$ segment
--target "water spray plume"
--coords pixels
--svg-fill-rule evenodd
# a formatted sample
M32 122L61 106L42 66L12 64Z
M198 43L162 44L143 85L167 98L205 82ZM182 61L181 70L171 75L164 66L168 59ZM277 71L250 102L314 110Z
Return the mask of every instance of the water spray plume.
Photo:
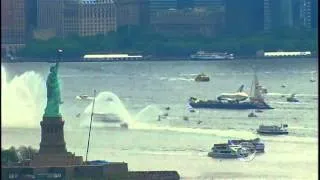
M43 79L40 74L30 71L26 72L19 76L15 76L10 82L7 78L7 73L4 67L1 67L1 91L2 97L1 102L2 104L1 109L3 113L1 113L2 123L2 127L20 127L29 128L38 127L43 115L43 111L45 104L46 91L45 90L45 83Z
M118 116L120 120L129 124L132 125L134 124L134 121L121 100L120 100L118 96L111 92L105 91L98 94L95 100L95 104L94 111L95 114L113 114ZM92 109L93 103L90 103L86 108L84 112L85 119L84 117L83 122L82 126L83 125L89 125L88 122L88 118L90 118L90 116ZM95 122L93 122L93 127L95 124Z

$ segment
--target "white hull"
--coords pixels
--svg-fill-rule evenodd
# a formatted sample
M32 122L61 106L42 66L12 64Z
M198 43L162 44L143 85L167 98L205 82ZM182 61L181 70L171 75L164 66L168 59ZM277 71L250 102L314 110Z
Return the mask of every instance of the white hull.
M198 60L231 60L235 58L223 57L210 57L196 56L192 56L194 55L190 56L191 59Z

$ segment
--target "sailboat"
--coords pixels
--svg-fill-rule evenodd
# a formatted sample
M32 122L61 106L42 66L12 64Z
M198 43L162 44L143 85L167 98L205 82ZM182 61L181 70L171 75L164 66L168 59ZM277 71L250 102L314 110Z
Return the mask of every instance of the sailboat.
M202 108L223 109L274 109L271 107L266 103L265 104L264 98L261 93L262 86L260 85L256 74L254 74L254 77L251 89L251 96L248 101L232 101L228 100L224 101L217 99L219 100L200 100L194 97L189 98L189 104L194 108Z
M310 82L315 82L316 81L314 77L315 72L311 72L311 77Z

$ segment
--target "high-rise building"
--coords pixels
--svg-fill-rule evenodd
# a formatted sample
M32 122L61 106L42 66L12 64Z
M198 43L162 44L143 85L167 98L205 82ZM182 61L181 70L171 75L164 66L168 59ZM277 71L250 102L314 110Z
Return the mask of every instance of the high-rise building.
M178 8L178 4L177 0L149 0L149 10L150 24L151 24L157 13L161 13L161 11L174 10Z
M177 0L177 9L181 9L192 8L194 7L194 0Z
M307 28L307 29L315 27L317 22L317 0L264 0L264 29L267 31L271 29L277 29L294 27Z
M264 15L264 31L270 31L271 27L271 13L270 0L264 0L264 11L263 9Z
M157 12L170 9L176 9L177 7L177 0L149 0L149 9L150 15L154 15Z
M193 6L195 7L199 7L203 8L212 9L223 8L225 5L225 0L193 0Z
M170 10L158 12L151 23L151 27L152 26L156 32L171 36L181 36L200 35L210 37L216 36L224 25L223 23L224 13L216 11L214 12L196 8L191 10Z
M82 1L79 6L79 16L78 14L79 25L78 34L81 36L90 36L100 34L106 34L111 31L116 31L117 29L116 7L116 6L113 0L108 0L104 1L99 1L101 2L93 1Z
M24 46L26 38L26 27L25 6L25 0L1 0L1 47L2 53L10 53L16 51L17 48L22 47Z
M230 34L236 34L240 35L244 34L248 34L256 32L263 30L264 22L264 1L262 0L226 0L225 10L226 12L226 32Z
M37 3L38 10L37 23L38 29L43 30L51 30L55 35L59 36L63 36L64 18L64 0L38 0Z
M37 0L25 0L25 5L26 23L26 34L27 40L32 38L33 36L33 31L36 29L37 25Z
M194 8L210 9L223 8L225 5L225 0L177 0L177 9Z
M264 29L265 31L269 31L272 29L279 29L284 28L293 27L294 23L294 15L295 9L294 11L295 3L291 0L264 0L264 5L263 9L264 13Z
M38 24L38 30L53 30L56 36L64 37L71 34L76 34L82 36L90 36L100 34L106 34L111 31L116 31L119 27L127 25L147 25L149 22L148 11L148 0L80 0L82 1L74 0L58 0L54 1L48 0L38 0L39 11Z
M311 0L300 0L300 20L301 26L306 28L309 29L311 28Z
M311 28L318 28L318 0L311 0Z

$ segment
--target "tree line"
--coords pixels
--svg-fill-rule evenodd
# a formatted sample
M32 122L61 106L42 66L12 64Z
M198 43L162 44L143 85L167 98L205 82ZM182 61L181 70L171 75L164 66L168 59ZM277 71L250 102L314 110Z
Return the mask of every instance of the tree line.
M158 57L185 57L199 50L221 52L226 52L233 53L239 56L253 56L258 50L271 51L281 50L286 51L317 51L317 29L308 30L294 29L280 29L268 33L262 32L242 36L226 34L221 34L215 37L193 36L178 36L175 34L160 34L151 29L142 28L134 26L118 28L118 32L111 32L106 35L100 35L82 37L75 35L71 35L65 38L54 38L47 40L31 40L26 43L26 47L18 52L18 56L25 57L32 57L47 58L56 56L56 49L64 49L64 57L69 58L76 58L81 57L86 54L101 53L122 53L150 55Z

